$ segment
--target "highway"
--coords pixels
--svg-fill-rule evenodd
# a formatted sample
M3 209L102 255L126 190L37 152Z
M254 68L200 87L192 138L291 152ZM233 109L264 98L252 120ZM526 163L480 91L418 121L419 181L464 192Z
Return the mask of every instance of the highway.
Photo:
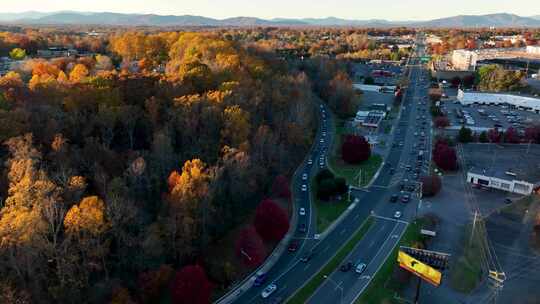
M295 237L299 242L299 249L294 253L284 253L267 274L267 280L261 287L254 286L244 292L234 303L271 303L277 299L287 299L321 269L335 253L353 234L370 214L377 214L376 220L364 238L357 244L349 259L356 263L358 259L369 265L360 277L351 272L345 273L337 271L332 274L310 299L309 303L336 303L343 293L344 303L350 303L364 290L396 244L407 226L407 221L414 217L417 206L417 201L412 193L399 193L399 187L403 180L407 179L412 182L417 164L417 151L414 145L419 137L413 132L422 132L422 127L430 136L429 111L424 112L428 124L424 125L416 118L418 107L428 107L417 103L425 98L419 94L426 91L424 87L417 86L421 81L421 68L413 65L410 72L410 82L399 121L393 132L393 144L379 175L370 187L364 190L356 190L351 194L360 201L325 238L316 240L314 223L315 215L311 208L309 191L298 192L305 181L296 179L293 181L294 193L298 206L306 209L306 216L299 216L298 224L306 223L307 233L296 232ZM312 177L320 169L318 157L328 149L328 144L332 142L331 116L327 114L317 137L317 144L310 153L307 159L312 159L313 163L309 165L308 160L300 170ZM408 195L413 199L408 203L389 203L390 196L397 193L401 196ZM270 283L275 283L278 289L267 299L261 298L261 291ZM307 263L301 262L300 258L311 251L315 254ZM400 220L393 219L395 211L400 211L403 215ZM425 158L419 168L424 171L428 170ZM323 143L319 142L324 130L328 131ZM429 139L425 146L430 151ZM406 165L411 165L410 171ZM323 106L326 112L330 111ZM391 174L393 168L395 173Z

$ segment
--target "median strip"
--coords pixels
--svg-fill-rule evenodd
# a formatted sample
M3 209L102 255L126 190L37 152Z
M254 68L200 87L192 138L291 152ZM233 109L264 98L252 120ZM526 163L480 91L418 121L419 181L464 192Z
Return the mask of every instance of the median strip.
M286 302L290 304L304 304L324 281L324 275L330 275L343 261L354 248L358 242L362 239L375 220L371 216L366 219L362 225L354 234L319 271L300 289Z

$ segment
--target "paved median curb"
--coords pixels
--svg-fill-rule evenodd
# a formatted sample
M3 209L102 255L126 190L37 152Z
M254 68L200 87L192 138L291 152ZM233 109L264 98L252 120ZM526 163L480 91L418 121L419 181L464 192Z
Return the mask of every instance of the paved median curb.
M318 269L316 273L311 276L300 288L285 301L289 304L303 303L312 296L312 295L320 286L324 280L321 279L319 283L316 278L319 277L322 272L332 273L339 264L347 257L357 244L366 234L374 223L374 218L369 216L362 224L340 248L336 252L325 264ZM312 290L305 290L309 284L316 284ZM304 292L310 293L304 297L300 295ZM293 299L296 297L300 297L300 299Z

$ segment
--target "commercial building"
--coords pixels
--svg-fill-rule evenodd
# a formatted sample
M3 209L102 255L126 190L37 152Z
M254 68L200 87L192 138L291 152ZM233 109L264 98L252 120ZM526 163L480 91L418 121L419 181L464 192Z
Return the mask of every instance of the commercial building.
M519 109L540 113L540 99L528 96L516 95L505 93L490 93L470 92L466 92L462 90L458 90L457 99L462 105L480 104L481 105L500 105L507 104Z
M71 49L59 47L53 47L46 49L37 51L37 57L44 58L50 58L69 57L76 56L78 55L78 51L74 49Z
M526 48L526 52L530 54L540 55L540 46L527 46Z
M538 162L540 155L540 145L530 144L531 145L511 144L475 144L471 143L463 146L463 153L465 169L467 170L467 182L482 188L490 188L523 195L529 195L540 186L540 166Z
M454 50L452 53L451 62L454 70L460 70L464 71L475 70L478 58L477 52L468 50L462 50Z
M472 184L484 187L492 188L504 191L525 195L531 194L535 188L535 184L533 182L525 180L527 178L510 170L508 171L504 171L488 169L475 168L473 167L467 172L467 181Z

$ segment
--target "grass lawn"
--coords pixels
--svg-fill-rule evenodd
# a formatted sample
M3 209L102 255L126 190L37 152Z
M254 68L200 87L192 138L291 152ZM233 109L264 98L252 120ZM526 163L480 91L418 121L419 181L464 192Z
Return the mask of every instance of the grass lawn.
M356 245L363 237L369 229L373 223L373 217L369 217L354 234L337 252L332 259L299 290L286 302L290 304L304 304L324 281L324 275L329 275L339 266Z
M337 176L345 178L348 184L353 186L360 187L367 185L382 163L382 157L379 155L373 155L366 161L357 165L351 165L346 163L342 160L340 151L342 143L342 135L346 134L344 126L344 121L336 118L336 131L331 154L329 155L328 162L329 169Z
M463 252L455 264L450 271L450 287L458 292L468 293L474 289L480 282L482 269L481 265L482 247L480 246L483 237L477 228L470 243L470 239L472 224L466 226L465 233L463 238L464 246Z
M337 201L333 200L327 202L315 199L315 205L317 212L317 228L318 232L322 232L340 216L347 208L350 204L347 200L347 195L342 197L341 201Z
M362 304L399 303L393 297L398 290L394 287L398 284L392 284L391 278L394 267L399 267L397 264L397 257L399 246L410 246L422 239L420 231L425 221L426 220L420 219L415 222L417 223L412 223L408 226L401 239L398 245L376 274L366 290L362 295L354 304Z

